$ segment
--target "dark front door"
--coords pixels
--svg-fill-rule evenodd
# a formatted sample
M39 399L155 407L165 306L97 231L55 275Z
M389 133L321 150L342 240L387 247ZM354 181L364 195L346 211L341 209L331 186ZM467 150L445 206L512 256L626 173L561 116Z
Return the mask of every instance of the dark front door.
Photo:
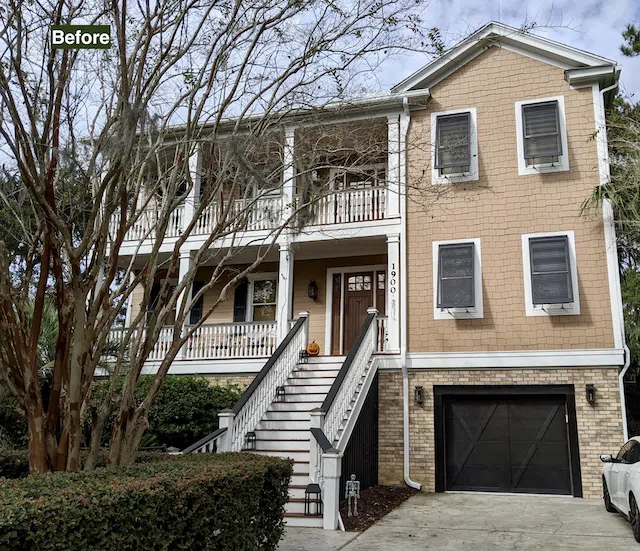
M444 433L445 447L446 489L488 491L571 494L571 478L565 397L557 396L444 396Z
M374 306L373 287L373 272L363 272L346 274L345 279L344 326L344 333L343 350L346 355L357 338L359 334L367 314L367 309Z

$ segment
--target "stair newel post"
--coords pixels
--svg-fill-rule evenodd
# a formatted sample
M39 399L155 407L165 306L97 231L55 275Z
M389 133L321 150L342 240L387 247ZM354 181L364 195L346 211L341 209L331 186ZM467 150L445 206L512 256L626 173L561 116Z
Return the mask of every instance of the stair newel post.
M341 474L341 465L343 454L333 448L322 454L322 468L324 481L323 496L323 507L324 511L323 520L323 528L326 530L337 530L339 523L340 480Z
M312 434L310 437L310 451L309 468L310 482L320 484L321 474L321 447ZM325 413L321 408L316 408L310 411L310 425L311 429L318 429L323 430Z
M307 311L298 313L300 318L306 318L302 328L303 333L302 340L305 351L309 342L309 317L310 313Z
M225 452L232 451L231 449L233 433L233 424L235 416L233 410L229 409L224 409L218 413L219 421L219 428L227 428L226 432L219 438L219 452Z
M373 350L375 351L377 348L378 331L377 330L377 319L379 312L377 308L373 307L369 307L367 310L367 315L375 315L371 326L374 329L371 331L373 342Z

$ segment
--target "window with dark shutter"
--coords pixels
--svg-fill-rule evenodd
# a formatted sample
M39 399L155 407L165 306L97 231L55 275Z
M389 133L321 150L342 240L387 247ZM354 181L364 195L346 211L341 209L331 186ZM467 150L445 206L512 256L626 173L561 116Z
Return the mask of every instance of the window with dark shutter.
M439 245L438 274L438 308L470 308L475 307L474 278L474 243L462 243L460 244Z
M455 174L469 171L471 162L471 114L468 112L456 114L438 116L436 120L436 142L435 169L439 170L441 174Z
M190 314L190 324L195 324L199 322L203 315L204 295L195 302L191 309ZM192 299L204 286L206 282L200 281L194 281L192 288Z
M522 105L524 156L528 165L557 162L563 153L560 131L559 107L558 100L533 104Z
M152 316L156 309L158 304L161 285L158 283L154 283L150 291L149 297L149 301L147 309L146 324L148 326L150 322Z
M233 322L237 323L246 321L246 309L247 303L248 283L247 279L243 279L237 283L235 288L234 303Z
M532 297L534 305L573 303L573 295L568 236L554 236L550 237L530 238L531 277Z

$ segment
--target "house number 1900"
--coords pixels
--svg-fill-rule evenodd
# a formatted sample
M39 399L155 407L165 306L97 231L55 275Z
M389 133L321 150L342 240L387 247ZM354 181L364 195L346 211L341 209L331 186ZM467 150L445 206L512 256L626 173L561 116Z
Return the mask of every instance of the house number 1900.
M390 293L394 294L396 291L396 278L397 274L395 266L395 263L392 263L392 268L390 272L389 289Z

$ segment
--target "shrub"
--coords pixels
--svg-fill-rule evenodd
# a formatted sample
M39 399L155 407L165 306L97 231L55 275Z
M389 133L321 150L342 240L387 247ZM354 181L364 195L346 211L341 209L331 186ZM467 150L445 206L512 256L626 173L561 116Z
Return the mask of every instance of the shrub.
M29 459L27 450L9 450L5 451L0 451L0 478L12 479L25 478L29 473ZM166 453L156 452L138 452L135 463L148 463L166 460L172 456ZM96 466L99 468L107 466L108 452L105 450L99 454ZM82 452L81 457L83 463L86 456L86 452Z
M205 378L194 376L167 376L149 412L148 420L149 424L146 434L166 446L174 446L182 450L218 428L218 412L224 409L232 407L241 395L242 391L238 385L223 386L210 384ZM140 403L146 395L153 381L153 376L144 375L140 377L135 394L136 401ZM115 413L106 425L103 434L103 445L107 445L111 434ZM95 396L98 401L105 388L105 383L97 383L95 389Z
M10 448L25 448L28 444L28 427L26 417L21 406L6 387L0 382L0 449L3 445Z
M20 480L8 481L0 486L0 549L15 550L63 551L232 550L275 549L283 531L283 516L292 464L286 460L243 453L228 454L197 454L173 457L166 461L115 468L99 469L91 473L60 473L33 476Z

